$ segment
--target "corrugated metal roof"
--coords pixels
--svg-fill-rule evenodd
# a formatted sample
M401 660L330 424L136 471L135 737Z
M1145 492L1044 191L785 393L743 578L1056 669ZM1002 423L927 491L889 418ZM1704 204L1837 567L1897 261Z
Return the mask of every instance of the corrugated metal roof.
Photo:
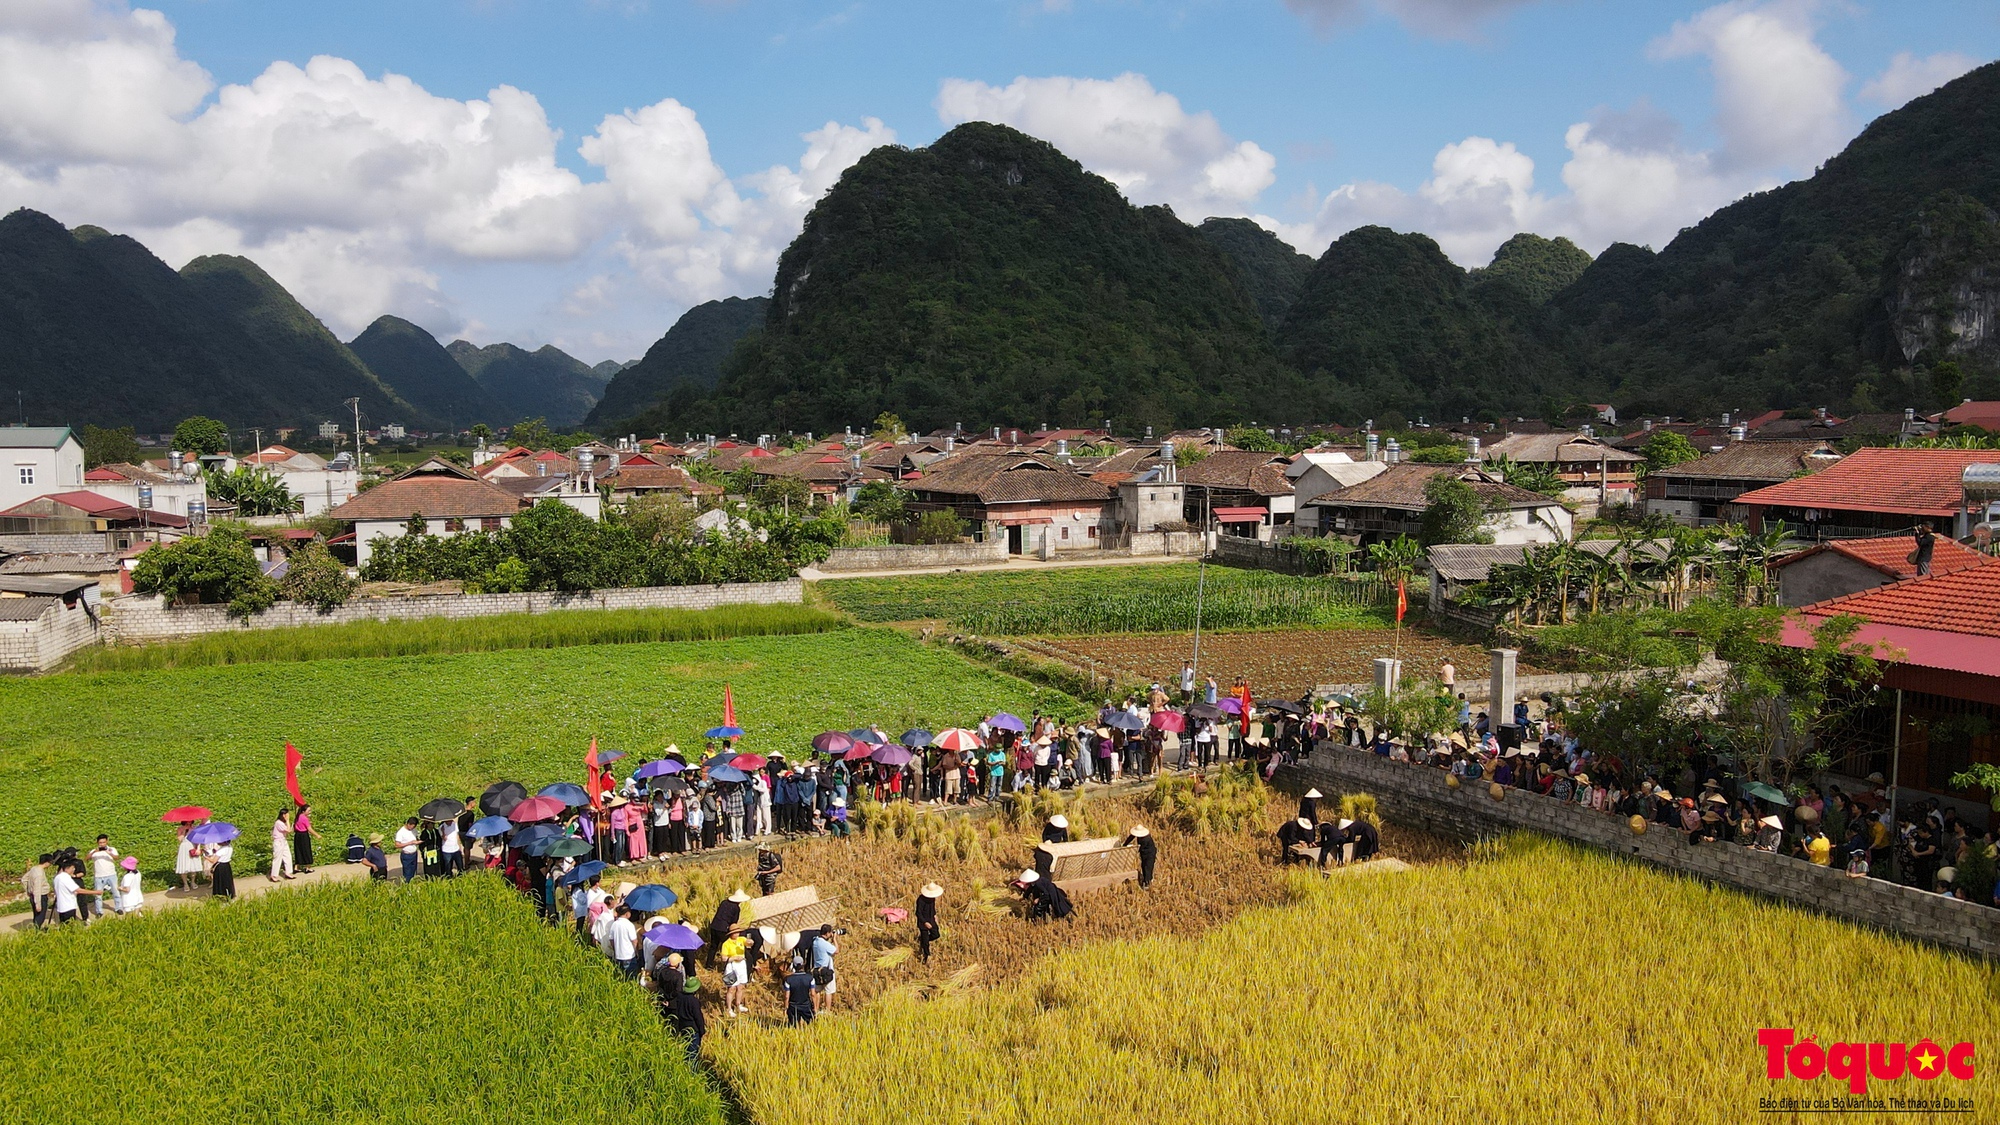
M59 598L44 596L31 596L27 597L0 597L0 621L8 621L19 622L36 620L51 607L62 604Z
M0 426L0 448L31 448L46 449L59 447L72 436L72 430L66 426L50 427L16 426Z

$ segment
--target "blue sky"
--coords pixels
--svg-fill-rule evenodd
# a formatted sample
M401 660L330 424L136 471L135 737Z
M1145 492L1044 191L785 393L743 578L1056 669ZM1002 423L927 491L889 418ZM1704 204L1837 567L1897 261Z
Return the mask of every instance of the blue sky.
M150 13L106 0L13 0L0 15L0 57L28 61L0 79L0 207L37 206L65 221L131 231L175 265L200 252L242 252L260 261L346 337L382 311L407 315L444 336L558 343L586 359L632 358L694 301L765 289L772 262L817 194L873 143L926 144L959 119L1002 119L1045 137L1143 202L1169 202L1190 222L1211 213L1251 215L1311 254L1362 221L1424 231L1469 266L1519 228L1571 236L1594 253L1614 239L1656 243L1740 193L1804 175L1877 114L2000 52L2000 5L1957 0L1901 3L1458 0L969 0L925 3L782 0L346 0L338 4L172 0Z

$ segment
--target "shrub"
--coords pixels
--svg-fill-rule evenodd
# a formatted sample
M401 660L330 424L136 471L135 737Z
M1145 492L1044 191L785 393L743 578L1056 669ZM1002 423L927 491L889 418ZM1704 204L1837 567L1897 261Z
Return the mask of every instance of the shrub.
M357 585L344 566L334 559L324 544L315 542L293 555L281 587L283 597L296 603L313 606L323 615L348 601Z
M964 523L956 513L946 510L924 512L915 522L913 536L915 543L930 545L956 544L964 535Z
M277 597L277 584L264 577L254 551L241 531L233 527L217 526L203 535L186 537L174 543L154 545L141 554L133 572L134 589L142 594L158 594L175 605L228 604L232 615L244 618L269 607Z

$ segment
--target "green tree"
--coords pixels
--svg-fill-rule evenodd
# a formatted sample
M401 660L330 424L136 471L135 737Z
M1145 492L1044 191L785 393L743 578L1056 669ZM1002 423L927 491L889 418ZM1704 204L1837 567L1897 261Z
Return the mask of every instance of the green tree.
M925 511L916 521L913 536L917 543L934 545L958 543L964 534L964 523L954 512L947 510Z
M1421 681L1401 686L1392 693L1385 695L1371 687L1358 702L1360 711L1376 724L1413 746L1421 746L1428 735L1449 731L1457 726L1458 705L1454 696L1434 681Z
M484 421L473 425L470 429L470 435L476 444L485 444L491 436L491 429Z
M346 603L353 594L357 584L340 562L334 558L323 543L314 542L292 555L288 561L287 572L280 584L281 595L287 600L314 607L323 615Z
M106 464L121 463L135 463L140 460L142 453L133 427L128 425L114 429L86 424L79 438L84 450L87 468L95 468Z
M1373 543L1368 548L1368 555L1378 574L1388 581L1402 580L1407 581L1414 577L1424 558L1423 548L1418 541L1407 536L1399 536L1396 540Z
M857 492L853 505L854 512L864 518L884 523L900 521L904 513L905 493L890 481L871 481L862 485Z
M174 447L180 451L206 455L210 455L222 452L228 448L228 430L221 421L199 415L186 418L176 426L173 438Z
M775 476L763 481L753 494L753 498L759 507L767 510L802 513L808 510L812 503L812 493L810 487L802 478L790 476Z
M907 436L907 429L898 415L888 411L884 411L875 418L871 435L872 440L880 442L902 442Z
M1650 472L1697 460L1702 454L1686 437L1677 432L1662 429L1654 432L1643 445L1641 451L1645 459L1645 469Z
M243 517L285 515L297 510L299 503L282 481L272 473L246 465L241 465L228 473L214 472L207 473L207 486L211 499L236 506L238 515Z
M1420 542L1424 546L1455 543L1491 543L1493 536L1483 527L1488 508L1469 484L1447 473L1440 473L1426 482L1423 493L1428 503L1421 516Z
M1485 469L1511 485L1551 497L1560 497L1568 486L1552 466L1542 463L1522 463L1503 455L1487 458Z
M159 595L175 605L228 604L233 615L245 618L270 606L277 596L277 584L264 576L253 549L242 532L232 527L218 526L199 536L191 536L170 544L156 544L141 554L132 574L136 592Z
M1238 449L1259 452L1285 452L1286 448L1277 438L1261 429L1253 426L1238 426L1227 429L1225 436L1226 443Z
M1177 448L1175 454L1176 467L1184 469L1200 463L1209 455L1209 451L1204 447L1189 444Z
M515 517L503 534L507 550L528 568L530 589L581 591L618 583L605 581L614 560L600 541L600 524L558 500L547 499Z
M555 436L541 416L518 421L509 431L509 440L512 444L534 450L550 450L558 447Z
M1930 372L1930 383L1937 402L1942 409L1948 409L1959 404L1959 393L1963 383L1963 374L1959 364L1954 360L1944 360L1932 365Z

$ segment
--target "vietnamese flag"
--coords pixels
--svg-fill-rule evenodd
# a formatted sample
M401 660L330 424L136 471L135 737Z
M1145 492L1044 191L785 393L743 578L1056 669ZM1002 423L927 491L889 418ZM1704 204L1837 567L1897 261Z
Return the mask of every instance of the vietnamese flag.
M726 727L738 727L734 710L733 697L730 686L725 683L725 693L723 711L723 720L722 725Z
M301 806L306 804L301 794L298 778L298 769L302 761L302 756L289 741L285 745L285 781L286 787L295 804Z
M1403 620L1407 610L1406 584L1403 578L1398 579L1398 591L1396 621L1400 624Z
M1246 680L1238 693L1238 698L1241 705L1241 712L1239 716L1239 723L1242 734L1247 739L1248 728L1254 706L1254 702L1250 686Z
M587 789L592 809L600 808L601 791L598 759L597 740L593 737L590 744L590 748L585 758L588 774L588 782Z

